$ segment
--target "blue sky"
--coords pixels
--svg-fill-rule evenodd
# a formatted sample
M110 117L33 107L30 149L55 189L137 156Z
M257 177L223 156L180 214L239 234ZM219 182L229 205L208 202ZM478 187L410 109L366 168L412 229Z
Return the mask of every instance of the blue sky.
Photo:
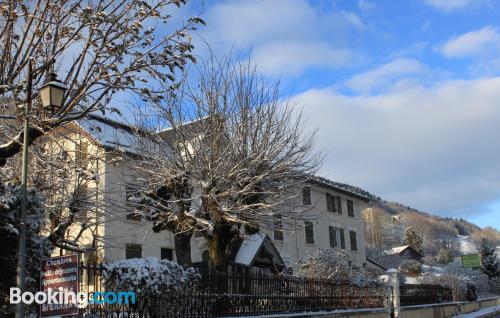
M291 101L304 110L308 127L318 127L318 149L328 153L321 173L325 177L359 186L386 199L400 202L425 211L444 216L462 217L484 226L500 226L500 2L493 0L408 0L404 1L348 0L313 1L301 0L234 0L230 1L206 1L201 14L207 24L194 35L195 53L201 57L207 53L206 41L217 55L232 52L250 53L261 74L281 79ZM201 3L193 1L181 11L181 15L199 12Z

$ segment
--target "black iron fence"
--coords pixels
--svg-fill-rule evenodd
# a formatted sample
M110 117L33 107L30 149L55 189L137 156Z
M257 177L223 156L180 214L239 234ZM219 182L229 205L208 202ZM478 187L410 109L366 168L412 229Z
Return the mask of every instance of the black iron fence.
M400 286L400 302L401 306L406 306L428 304L436 303L449 302L453 300L452 292L450 288L447 288L437 285L405 284Z
M387 297L386 288L379 286L357 286L347 283L340 283L328 280L266 274L235 274L210 271L200 271L201 278L189 286L178 289L163 290L157 293L148 293L136 294L136 304L90 305L81 314L94 314L100 317L124 317L144 318L181 317L218 317L239 316L293 312L314 311L354 308L381 308L386 306ZM80 291L99 291L106 292L112 290L104 280L102 276L102 266L94 264L82 264L80 275L81 279L80 286Z

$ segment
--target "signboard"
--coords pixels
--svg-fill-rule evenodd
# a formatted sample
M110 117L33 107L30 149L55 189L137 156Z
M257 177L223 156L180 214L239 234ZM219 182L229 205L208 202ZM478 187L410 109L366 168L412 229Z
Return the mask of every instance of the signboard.
M476 267L480 267L482 264L481 258L481 254L470 254L468 255L463 255L461 256L462 264L463 267L472 268Z
M78 293L78 286L79 281L78 277L79 273L78 266L78 254L70 255L50 258L42 260L41 269L41 291L48 292L50 291L48 290ZM78 308L76 303L68 304L51 304L45 304L41 305L40 313L40 317L48 317L72 315L78 315Z

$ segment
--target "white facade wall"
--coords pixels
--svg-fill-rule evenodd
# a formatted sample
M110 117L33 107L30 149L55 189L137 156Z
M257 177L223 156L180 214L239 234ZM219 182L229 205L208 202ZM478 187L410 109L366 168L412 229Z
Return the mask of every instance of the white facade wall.
M303 198L299 197L292 208L297 219L283 220L283 240L275 240L273 230L266 230L286 264L296 271L298 267L298 261L305 258L319 248L324 249L330 248L329 226L344 229L345 241L345 249L353 265L360 267L366 262L366 257L364 244L363 221L361 214L362 201L356 198L341 192L337 192L326 187L311 184L311 206L301 207ZM124 165L115 166L106 165L105 183L107 200L113 201L116 205L117 212L111 213L109 218L104 225L104 233L105 241L103 261L112 261L125 258L125 250L126 244L140 244L142 248L142 257L153 256L160 258L161 248L169 248L174 250L174 261L175 259L175 249L173 235L167 231L155 234L152 230L152 223L147 221L126 220L126 213L124 209L120 214L120 205L124 206L126 202L125 183L134 183L133 173ZM193 236L191 241L192 247L192 262L202 262L202 254L207 248L206 239ZM326 193L341 197L342 205L342 215L327 211ZM304 222L307 218L313 223L314 239L314 244L306 244ZM349 231L356 231L358 251L352 251L349 238ZM352 200L354 209L354 217L348 217L347 212L347 200Z

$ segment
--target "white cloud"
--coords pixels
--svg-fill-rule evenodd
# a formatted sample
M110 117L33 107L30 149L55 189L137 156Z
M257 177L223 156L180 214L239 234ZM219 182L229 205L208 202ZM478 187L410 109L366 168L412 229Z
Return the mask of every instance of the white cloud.
M451 11L456 10L462 9L468 6L478 2L478 0L425 0L425 3L436 8L436 9L447 12Z
M295 75L300 74L306 67L338 67L348 64L355 59L355 55L352 51L345 49L337 49L324 42L300 42L291 41L287 42L273 42L258 47L253 54L253 59L261 72L268 74L281 74Z
M491 26L488 26L481 29L469 32L453 38L446 43L444 45L441 50L443 54L448 57L453 57L457 58L478 55L478 54L483 55L491 50L499 51L500 47L500 34L497 29Z
M237 50L247 50L251 48L256 56L259 67L267 72L286 73L297 75L308 68L317 66L334 67L352 66L347 62L352 61L352 52L348 49L349 33L365 30L365 26L361 18L353 12L336 9L334 5L327 9L317 7L305 0L289 0L273 1L263 0L249 1L238 0L219 3L209 7L205 19L208 25L200 31L201 36L209 43L216 52L220 48L227 53L227 48L232 47Z
M333 179L357 185L390 200L396 200L417 208L449 215L473 211L477 212L479 207L500 197L500 139L494 136L500 136L500 76L487 79L443 81L431 87L414 86L375 96L346 96L329 89L307 91L293 98L294 104L302 106L311 126L319 127L318 148L329 152L321 173Z
M368 93L374 90L382 88L386 88L394 84L398 80L405 76L418 75L425 73L427 70L426 66L413 59L399 58L388 63L354 76L347 81L347 86L352 90L357 92Z
M376 8L376 5L373 3L366 0L358 0L358 7L363 11L370 11Z

